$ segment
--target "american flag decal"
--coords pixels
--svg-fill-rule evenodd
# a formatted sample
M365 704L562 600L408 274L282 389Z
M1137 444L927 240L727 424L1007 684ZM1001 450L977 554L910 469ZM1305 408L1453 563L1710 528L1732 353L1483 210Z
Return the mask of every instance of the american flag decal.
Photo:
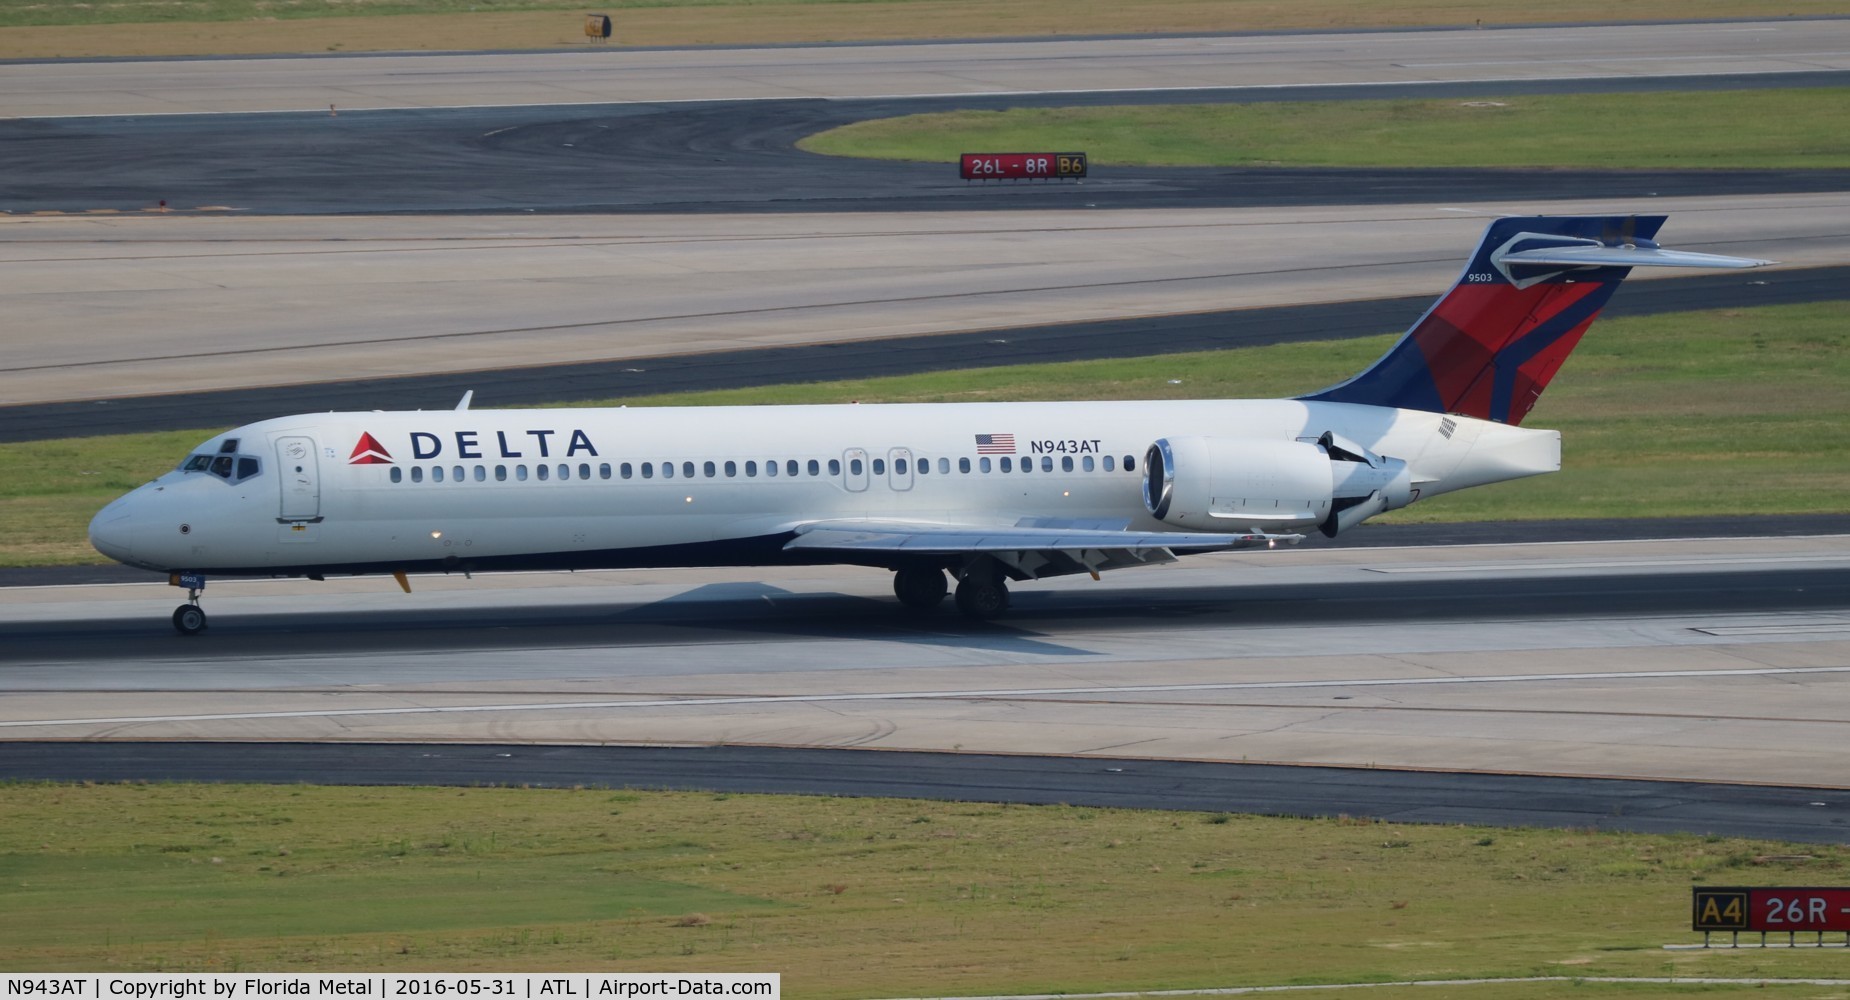
M975 440L978 454L1014 454L1016 450L1015 438L1013 434L975 434Z

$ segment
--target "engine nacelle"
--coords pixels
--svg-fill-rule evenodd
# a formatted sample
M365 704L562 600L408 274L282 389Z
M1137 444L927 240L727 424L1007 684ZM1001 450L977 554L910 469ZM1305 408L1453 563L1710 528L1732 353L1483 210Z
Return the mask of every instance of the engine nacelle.
M1197 437L1164 438L1153 443L1146 454L1143 484L1145 505L1152 515L1168 524L1199 530L1235 532L1319 528L1330 537L1384 510L1393 509L1411 501L1410 474L1403 460L1381 457L1330 433L1315 440L1276 440Z

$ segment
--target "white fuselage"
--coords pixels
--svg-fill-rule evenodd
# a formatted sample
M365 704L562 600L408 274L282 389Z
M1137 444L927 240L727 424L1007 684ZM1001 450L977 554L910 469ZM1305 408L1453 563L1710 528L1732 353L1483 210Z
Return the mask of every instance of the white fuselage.
M1262 441L1308 441L1328 432L1407 463L1415 498L1555 470L1560 459L1558 434L1433 413L1340 403L1267 400L422 411L298 415L246 425L207 441L186 464L109 505L92 522L98 548L123 562L160 570L234 575L408 570L754 564L818 560L782 549L795 526L836 520L987 525L1107 523L1137 531L1177 530L1152 516L1144 498L1144 462L1153 440L1182 435ZM1325 513L1312 511L1259 523L1226 518L1223 531L1314 527Z

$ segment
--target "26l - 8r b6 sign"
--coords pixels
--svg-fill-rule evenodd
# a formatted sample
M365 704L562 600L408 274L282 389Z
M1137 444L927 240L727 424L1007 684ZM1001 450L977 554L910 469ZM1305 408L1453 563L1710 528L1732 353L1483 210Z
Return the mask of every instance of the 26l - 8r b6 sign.
M960 176L966 180L1007 179L1055 179L1082 178L1087 175L1086 153L1080 152L1063 153L968 153L961 155Z

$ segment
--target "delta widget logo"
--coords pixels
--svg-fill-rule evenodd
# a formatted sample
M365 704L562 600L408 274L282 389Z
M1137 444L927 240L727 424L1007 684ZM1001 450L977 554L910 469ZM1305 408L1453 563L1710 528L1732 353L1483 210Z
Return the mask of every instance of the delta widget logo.
M374 464L395 464L388 451L369 433L363 432L350 455L349 464L361 465Z

